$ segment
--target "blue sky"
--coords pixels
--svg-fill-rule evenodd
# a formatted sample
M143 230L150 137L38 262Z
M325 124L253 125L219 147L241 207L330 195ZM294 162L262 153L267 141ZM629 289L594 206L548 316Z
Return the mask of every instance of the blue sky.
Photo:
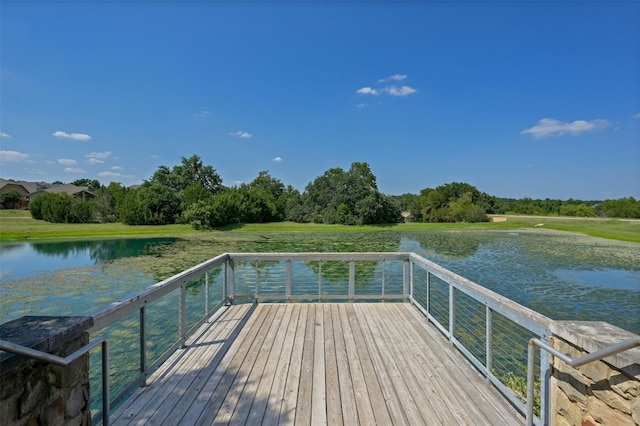
M132 185L149 178L160 165L172 167L194 154L216 169L227 187L252 180L263 170L302 191L307 184L333 166L348 169L352 161L368 162L383 193L398 195L455 181L468 183L494 196L519 198L602 199L640 196L640 2L590 1L331 2L99 1L3 1L0 5L1 50L0 55L0 178L21 180L70 182L83 177Z

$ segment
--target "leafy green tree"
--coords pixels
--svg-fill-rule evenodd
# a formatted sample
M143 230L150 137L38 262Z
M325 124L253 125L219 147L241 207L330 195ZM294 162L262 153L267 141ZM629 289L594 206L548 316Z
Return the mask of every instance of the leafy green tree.
M6 209L13 208L21 202L22 198L18 192L14 190L10 190L2 193L0 193L0 204L1 208Z
M180 213L179 209L180 201L176 194L168 187L157 183L142 185L139 189L128 191L118 209L118 213L121 221L126 224L133 225L162 225L175 223L176 218Z
M376 178L367 163L354 162L348 171L338 168L330 169L307 185L301 197L302 206L292 211L292 217L299 221L306 222L333 223L350 225L361 224L374 224L389 221L396 222L401 220L400 209L391 199L380 194L377 187Z
M96 219L100 222L115 222L119 220L118 215L118 205L123 199L127 190L121 183L111 182L108 186L99 188L94 192L95 197L94 199L96 207Z
M82 179L78 179L70 183L74 184L72 185L87 187L90 192L94 192L101 188L102 186L98 180L93 179L93 180L86 178Z
M633 196L627 198L623 198L612 200L605 200L602 204L603 213L608 217L625 218L640 218L640 200L636 200Z
M558 213L562 216L585 217L596 217L595 209L583 203L578 204L563 204L560 208Z

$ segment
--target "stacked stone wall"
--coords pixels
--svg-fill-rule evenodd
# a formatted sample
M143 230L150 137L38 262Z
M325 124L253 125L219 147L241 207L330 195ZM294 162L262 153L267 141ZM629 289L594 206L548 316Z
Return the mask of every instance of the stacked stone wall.
M577 368L571 367L554 356L551 383L551 419L553 425L562 426L640 426L640 376L637 371L640 358L635 358L638 354L637 348L615 357L589 363ZM570 333L564 333L570 342L557 335L553 339L553 344L556 349L574 359L597 350L597 346L605 347L606 343L593 344L605 336L596 333L594 341L583 333L578 340ZM598 330L601 323L597 323L594 330ZM587 352L582 346L591 346Z
M66 366L57 365L0 352L4 357L0 366L0 425L91 425L89 377L89 354L84 354ZM65 341L55 341L55 348L45 351L61 357L65 357L89 343L89 333L81 332L71 336L65 336ZM29 330L25 329L24 333L29 335Z

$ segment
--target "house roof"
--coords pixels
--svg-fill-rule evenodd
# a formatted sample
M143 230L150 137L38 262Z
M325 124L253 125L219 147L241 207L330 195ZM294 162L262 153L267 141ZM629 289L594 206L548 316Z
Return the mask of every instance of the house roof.
M29 193L35 192L39 190L42 186L47 184L41 182L36 182L20 181L8 180L0 178L0 189L1 189L8 185L19 185L23 187Z

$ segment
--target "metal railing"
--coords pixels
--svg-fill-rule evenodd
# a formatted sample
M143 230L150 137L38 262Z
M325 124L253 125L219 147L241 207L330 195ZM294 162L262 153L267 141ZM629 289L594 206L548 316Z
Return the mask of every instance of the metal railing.
M634 337L606 347L578 358L572 358L560 352L545 342L536 338L530 339L528 346L528 364L527 387L526 426L533 426L534 418L533 412L534 408L533 399L534 388L533 381L534 383L533 367L535 355L535 346L539 347L543 350L553 355L565 363L576 368L589 363L602 360L607 357L626 351L635 347L640 346L640 337Z
M94 324L90 332L95 333L125 322L121 328L129 331L137 326L138 330L135 344L139 347L136 374L125 381L110 402L112 407L123 401L136 387L146 385L146 379L155 370L177 349L184 346L189 336L223 305L239 302L405 301L414 304L485 377L524 415L526 410L524 389L519 397L504 376L517 370L524 384L527 365L527 342L532 337L546 340L550 335L548 318L543 316L413 253L229 253L218 256L152 286L137 294L110 305L92 315ZM548 415L548 397L549 357L543 354L537 369L540 384L541 408L536 423L545 423ZM178 330L171 340L164 339L164 347L157 349L158 332L152 339L154 326L149 323L153 311L157 321L164 321L162 330L177 323ZM132 349L130 344L111 357L118 357L121 351L131 357ZM173 321L169 312L174 305L178 307ZM97 413L93 421L102 420L102 413Z
M66 366L91 350L98 345L102 345L102 361L101 365L102 369L102 389L103 399L102 408L104 419L104 424L108 426L109 413L110 409L109 401L110 397L109 372L109 356L108 341L105 337L101 336L65 357L58 356L3 340L0 340L0 350L24 356L33 359L62 366Z

